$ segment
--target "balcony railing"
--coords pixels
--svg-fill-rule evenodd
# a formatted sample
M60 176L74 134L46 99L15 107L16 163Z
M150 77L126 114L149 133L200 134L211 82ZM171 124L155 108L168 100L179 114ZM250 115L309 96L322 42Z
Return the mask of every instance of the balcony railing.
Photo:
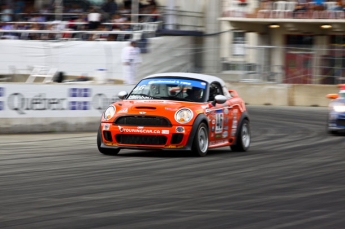
M223 3L223 8L222 17L229 17L252 18L278 18L301 19L345 19L345 14L343 6L337 5L337 2L329 1L319 5L315 2L309 2L305 4L300 4L296 1L262 1L257 7L251 3L246 4L241 1L229 0L225 0Z

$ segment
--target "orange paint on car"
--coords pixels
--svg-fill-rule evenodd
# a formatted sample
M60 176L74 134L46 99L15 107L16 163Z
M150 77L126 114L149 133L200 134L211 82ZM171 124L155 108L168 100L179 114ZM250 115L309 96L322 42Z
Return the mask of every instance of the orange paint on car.
M163 73L146 77L140 81L124 99L111 105L116 108L116 113L111 117L102 115L98 140L98 147L101 152L107 154L113 152L118 153L120 149L152 149L197 151L199 156L204 156L209 148L229 146L234 150L246 151L249 147L250 139L249 117L244 102L235 90L228 90L222 80L213 76L188 73ZM113 144L111 148L109 143Z

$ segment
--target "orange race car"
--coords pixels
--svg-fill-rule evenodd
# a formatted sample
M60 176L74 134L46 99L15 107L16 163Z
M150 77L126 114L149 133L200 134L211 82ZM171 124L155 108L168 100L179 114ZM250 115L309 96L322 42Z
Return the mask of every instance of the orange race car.
M235 90L228 90L223 80L214 76L190 73L163 73L148 76L142 79L129 94L123 91L119 93L120 100L110 105L102 115L101 122L97 138L97 145L100 152L109 155L117 155L121 149L143 149L180 150L191 151L199 156L206 156L208 149L229 146L234 151L248 151L251 139L249 118L244 101L238 95Z

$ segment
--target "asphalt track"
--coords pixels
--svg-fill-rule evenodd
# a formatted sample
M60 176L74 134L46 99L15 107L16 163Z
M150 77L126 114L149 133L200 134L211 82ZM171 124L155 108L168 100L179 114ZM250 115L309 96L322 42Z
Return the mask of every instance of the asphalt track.
M211 151L207 157L200 158L177 152L122 151L119 156L104 156L97 152L96 145L96 133L64 134L7 135L0 135L0 228L130 228L191 228L195 229L206 228L283 229L289 228L334 229L345 229L345 136L329 136L325 130L325 121L327 117L327 108L264 107L249 106L252 131L252 143L250 151L246 153L233 153L227 148Z

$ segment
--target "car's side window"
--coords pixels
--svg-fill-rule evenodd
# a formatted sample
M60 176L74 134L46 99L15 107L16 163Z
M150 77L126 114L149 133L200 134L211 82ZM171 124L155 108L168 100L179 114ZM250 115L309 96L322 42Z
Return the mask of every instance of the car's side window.
M212 101L214 100L216 95L224 95L222 89L221 85L219 83L215 82L214 82L210 84L210 90L209 97L208 101Z

